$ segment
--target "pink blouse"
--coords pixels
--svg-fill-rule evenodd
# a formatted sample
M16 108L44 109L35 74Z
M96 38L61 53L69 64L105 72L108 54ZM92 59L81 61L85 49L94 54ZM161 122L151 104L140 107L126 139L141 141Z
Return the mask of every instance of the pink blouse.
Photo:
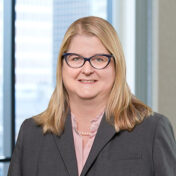
M77 127L77 123L76 119L73 114L71 114L72 124L72 129L73 133L74 141L75 148L77 161L78 169L79 176L80 176L82 170L87 159L93 143L96 134L102 118L103 117L103 113L102 113L95 118L96 119L91 120L90 133L92 135L90 135L88 140L86 144L83 149L83 142L82 137L78 132Z

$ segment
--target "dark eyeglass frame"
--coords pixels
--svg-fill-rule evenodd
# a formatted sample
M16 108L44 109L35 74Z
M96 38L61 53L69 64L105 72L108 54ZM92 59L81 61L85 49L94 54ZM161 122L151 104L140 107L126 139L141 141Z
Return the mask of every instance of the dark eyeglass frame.
M84 65L87 60L93 68L100 70L106 68L109 64L111 60L112 57L114 59L113 55L109 54L98 54L91 56L92 57L87 58L75 53L63 53L62 58L63 56L63 60L64 58L66 62L69 67L73 68L77 69L75 68L80 68ZM108 61L106 65L102 68L97 68L92 65L91 60L94 56L95 57L96 56L106 56L108 59ZM68 57L70 55L75 55L83 58L84 60L83 64L81 66L77 67L73 67L70 65L69 64L67 59L67 55Z

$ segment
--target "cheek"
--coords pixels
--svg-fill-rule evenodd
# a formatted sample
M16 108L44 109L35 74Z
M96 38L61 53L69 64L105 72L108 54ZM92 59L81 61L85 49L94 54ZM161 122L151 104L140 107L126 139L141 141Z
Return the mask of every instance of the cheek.
M63 66L62 68L62 76L63 84L65 82L66 78L66 72Z
M77 70L70 68L66 65L63 65L62 72L62 76L63 82L65 86L67 85L71 85L69 86L73 85L75 80L76 80L77 76Z
M72 84L70 80L70 78L67 72L63 69L62 71L62 75L63 85L65 88L67 92L67 94L70 90L72 86Z
M102 86L104 90L109 92L112 88L114 83L115 77L115 76L114 72L108 72L104 73L104 76L102 76Z
M65 67L63 63L62 73L62 77L63 83L65 88L67 89L70 78L68 70L66 67L66 65Z
M111 76L112 84L113 86L115 79L115 71L114 71Z
M115 78L115 70L113 66L111 66L107 71L105 75L106 76L106 80L110 87L110 84L112 86L114 82Z
M64 61L62 69L62 74L63 80L64 82L67 81L68 78L69 80L70 74L71 76L70 71L68 67Z

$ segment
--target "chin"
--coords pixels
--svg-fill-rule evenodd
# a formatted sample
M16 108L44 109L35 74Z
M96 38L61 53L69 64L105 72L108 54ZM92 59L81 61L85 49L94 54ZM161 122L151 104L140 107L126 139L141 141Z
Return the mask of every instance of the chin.
M96 97L96 95L79 95L80 99L85 100L89 100L97 98Z

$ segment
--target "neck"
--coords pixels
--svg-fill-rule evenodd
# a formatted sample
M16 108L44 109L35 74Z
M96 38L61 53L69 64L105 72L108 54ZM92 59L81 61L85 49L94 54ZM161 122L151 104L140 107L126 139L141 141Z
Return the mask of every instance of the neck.
M70 99L70 107L71 111L75 116L77 120L81 123L88 123L92 120L98 115L104 112L106 104L105 101L91 100L93 99L89 100L90 99L86 100L81 99L77 100Z

